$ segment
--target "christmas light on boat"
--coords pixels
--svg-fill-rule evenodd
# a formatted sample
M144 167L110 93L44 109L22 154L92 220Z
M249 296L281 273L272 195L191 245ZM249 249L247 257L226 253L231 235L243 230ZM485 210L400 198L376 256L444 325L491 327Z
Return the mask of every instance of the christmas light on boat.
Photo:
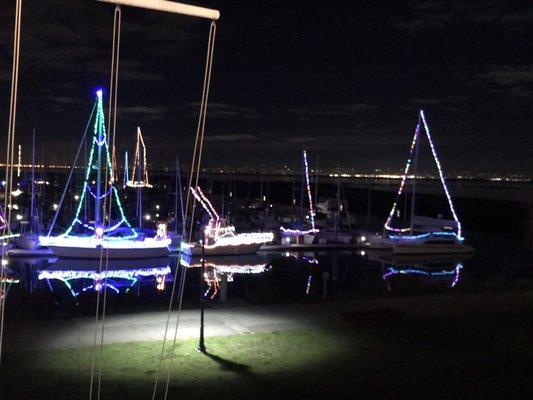
M315 216L315 212L313 208L313 204L310 186L309 171L308 165L307 154L305 150L303 151L304 165L305 170L306 186L309 203L310 209L310 216L311 220L312 230L313 232L315 229L315 222L314 218Z
M150 188L154 187L149 182L147 166L147 155L146 148L140 127L137 127L137 140L134 157L134 162L132 167L131 180L127 180L126 185L130 187L137 188ZM142 162L140 157L141 147L143 156ZM137 176L138 180L135 180Z
M132 227L126 216L120 197L112 179L106 182L110 187L101 190L102 180L101 176L114 171L112 164L104 120L103 101L103 90L97 90L96 110L92 142L85 171L83 184L72 221L63 234L55 237L40 237L40 246L48 246L57 256L66 257L97 258L102 256L102 250L108 250L105 257L114 258L142 258L162 256L168 254L168 247L171 241L162 228L158 226L158 232L156 238L146 238ZM94 199L94 221L84 221L81 216L83 207L90 198ZM101 208L101 202L105 199L118 209L118 218L112 220L106 209ZM90 175L94 170L98 171L96 179ZM102 171L103 163L108 171ZM141 136L138 140L145 146ZM95 185L94 191L90 185Z
M319 229L314 228L306 230L292 229L281 227L280 226L280 231L288 235L302 235L307 234L318 233L319 231Z
M313 234L318 233L320 229L316 229L315 224L315 211L313 207L313 203L310 185L309 170L307 154L306 150L303 150L304 170L305 179L306 183L306 187L307 195L309 203L309 212L311 223L311 229L296 229L286 228L280 225L280 230L283 236L297 236Z
M272 241L275 235L271 232L266 233L262 232L256 233L235 233L235 227L229 224L225 218L221 218L216 211L211 203L203 193L200 187L194 188L189 188L196 199L198 200L204 209L209 214L210 219L207 225L204 229L204 237L206 242L204 245L204 251L208 251L210 254L227 252L241 254L255 252L260 245ZM182 241L180 245L181 252L189 255L200 251L200 247L195 243L190 243Z
M402 228L394 227L391 224L398 205L398 198L403 192L406 180L409 176L408 173L414 156L415 146L420 137L420 133L421 123L422 123L426 134L439 175L440 180L444 190L453 218L457 225L457 232L455 235L458 240L463 240L462 233L462 227L455 210L451 197L435 147L423 110L420 110L419 119L411 145L408 159L402 177L396 200L393 205L386 222L385 223L384 228L389 231L399 233L411 232L411 227ZM406 238L411 236L402 236Z

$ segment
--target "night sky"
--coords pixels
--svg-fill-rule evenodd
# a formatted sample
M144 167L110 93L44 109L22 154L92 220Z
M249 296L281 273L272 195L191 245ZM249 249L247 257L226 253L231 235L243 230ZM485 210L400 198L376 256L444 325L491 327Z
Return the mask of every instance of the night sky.
M473 172L533 174L533 147L532 132L533 67L532 52L533 2L483 1L292 1L212 0L192 3L220 9L211 96L206 133L206 162L209 167L220 165L249 166L286 164L299 166L302 148L307 148L313 161L318 153L321 167L359 168L363 171L381 170L398 173L403 169L420 106L425 109L445 170L450 173ZM26 142L24 154L29 155L31 131L35 122L41 162L71 162L91 109L95 86L109 86L114 6L86 0L33 0L24 2L17 143ZM186 164L190 161L201 94L209 21L123 7L123 29L119 91L118 150L133 152L136 125L141 125L148 147L150 163L170 166L177 154ZM1 149L5 146L10 84L14 2L5 0L0 9L0 98Z

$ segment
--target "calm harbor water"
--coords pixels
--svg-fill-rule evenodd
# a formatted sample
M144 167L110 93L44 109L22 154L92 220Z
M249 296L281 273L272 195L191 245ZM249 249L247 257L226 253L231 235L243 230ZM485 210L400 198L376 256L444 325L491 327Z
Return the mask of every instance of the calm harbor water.
M496 291L530 289L533 285L533 271L530 267L530 254L525 247L515 246L513 241L495 237L477 237L470 241L478 248L476 254L468 256L456 256L392 257L390 253L368 251L286 252L233 257L214 257L206 259L202 293L209 306L259 305L263 304L324 301L351 298L375 298L391 296L424 296L429 303L435 294L457 295L463 293L490 293ZM107 275L98 275L99 262L73 259L26 259L10 260L6 311L8 320L70 318L94 315L97 294L106 291L107 312L116 314L166 310L171 293L174 277L180 280L185 269L184 307L198 307L200 295L200 259L169 258L126 261L110 261Z

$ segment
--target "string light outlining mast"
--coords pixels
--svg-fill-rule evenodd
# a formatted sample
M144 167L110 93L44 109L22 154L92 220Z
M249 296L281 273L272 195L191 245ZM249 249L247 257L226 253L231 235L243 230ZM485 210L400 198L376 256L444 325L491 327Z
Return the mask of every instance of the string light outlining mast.
M127 186L135 188L151 188L154 186L149 183L147 163L147 153L145 144L140 127L138 127L137 130L136 149L135 147L134 161L131 172L131 178L126 183ZM141 157L141 151L142 153L142 160Z
M411 145L408 159L401 180L400 186L394 203L386 221L384 227L388 231L403 234L414 231L412 227L396 227L392 226L392 221L396 212L398 204L398 199L404 190L406 181L409 176L409 172L411 165L415 162L414 158L417 156L415 150L420 137L420 129L423 127L431 149L432 155L438 170L439 178L446 196L450 210L457 227L457 232L453 234L456 235L458 240L462 240L462 226L454 207L449 189L446 182L440 161L439 160L426 118L423 110L420 110L419 115L419 119ZM416 175L411 177L416 180Z
M307 154L306 150L303 150L304 167L305 171L306 186L309 203L310 215L311 223L312 227L312 231L315 231L315 211L313 207L312 195L311 192L309 174L309 170L308 163Z

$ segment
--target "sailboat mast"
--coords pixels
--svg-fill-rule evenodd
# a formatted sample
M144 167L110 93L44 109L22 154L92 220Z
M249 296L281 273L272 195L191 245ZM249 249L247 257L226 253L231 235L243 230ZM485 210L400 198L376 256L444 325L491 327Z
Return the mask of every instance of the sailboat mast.
M35 120L34 123L33 129L32 146L32 159L31 164L32 162L31 179L31 192L30 213L30 233L33 233L34 227L34 207L35 185Z
M180 200L180 206L182 214L182 224L185 224L183 212L183 200L180 173L179 158L176 158L176 163L175 186L176 191L175 202L175 208L174 212L175 218L175 233L178 234L178 195Z
M420 129L417 129L416 134L416 142L414 155L413 166L413 175L414 177L412 181L412 197L411 204L410 227L410 234L413 234L414 221L415 207L416 183L417 177L416 179L417 171L418 160L419 146L420 141L419 139L420 133ZM418 126L420 126L421 121L419 116Z
M100 208L101 192L101 169L102 147L105 141L104 133L102 128L102 124L97 124L97 162L96 166L97 170L96 191L95 204L95 228L100 227L101 225L101 212ZM103 109L102 102L102 92L100 89L97 93L98 97L98 107L101 111ZM97 118L101 118L100 113L97 113Z
M128 160L128 153L126 149L125 154L124 170L123 187L126 187L127 182L129 181Z

